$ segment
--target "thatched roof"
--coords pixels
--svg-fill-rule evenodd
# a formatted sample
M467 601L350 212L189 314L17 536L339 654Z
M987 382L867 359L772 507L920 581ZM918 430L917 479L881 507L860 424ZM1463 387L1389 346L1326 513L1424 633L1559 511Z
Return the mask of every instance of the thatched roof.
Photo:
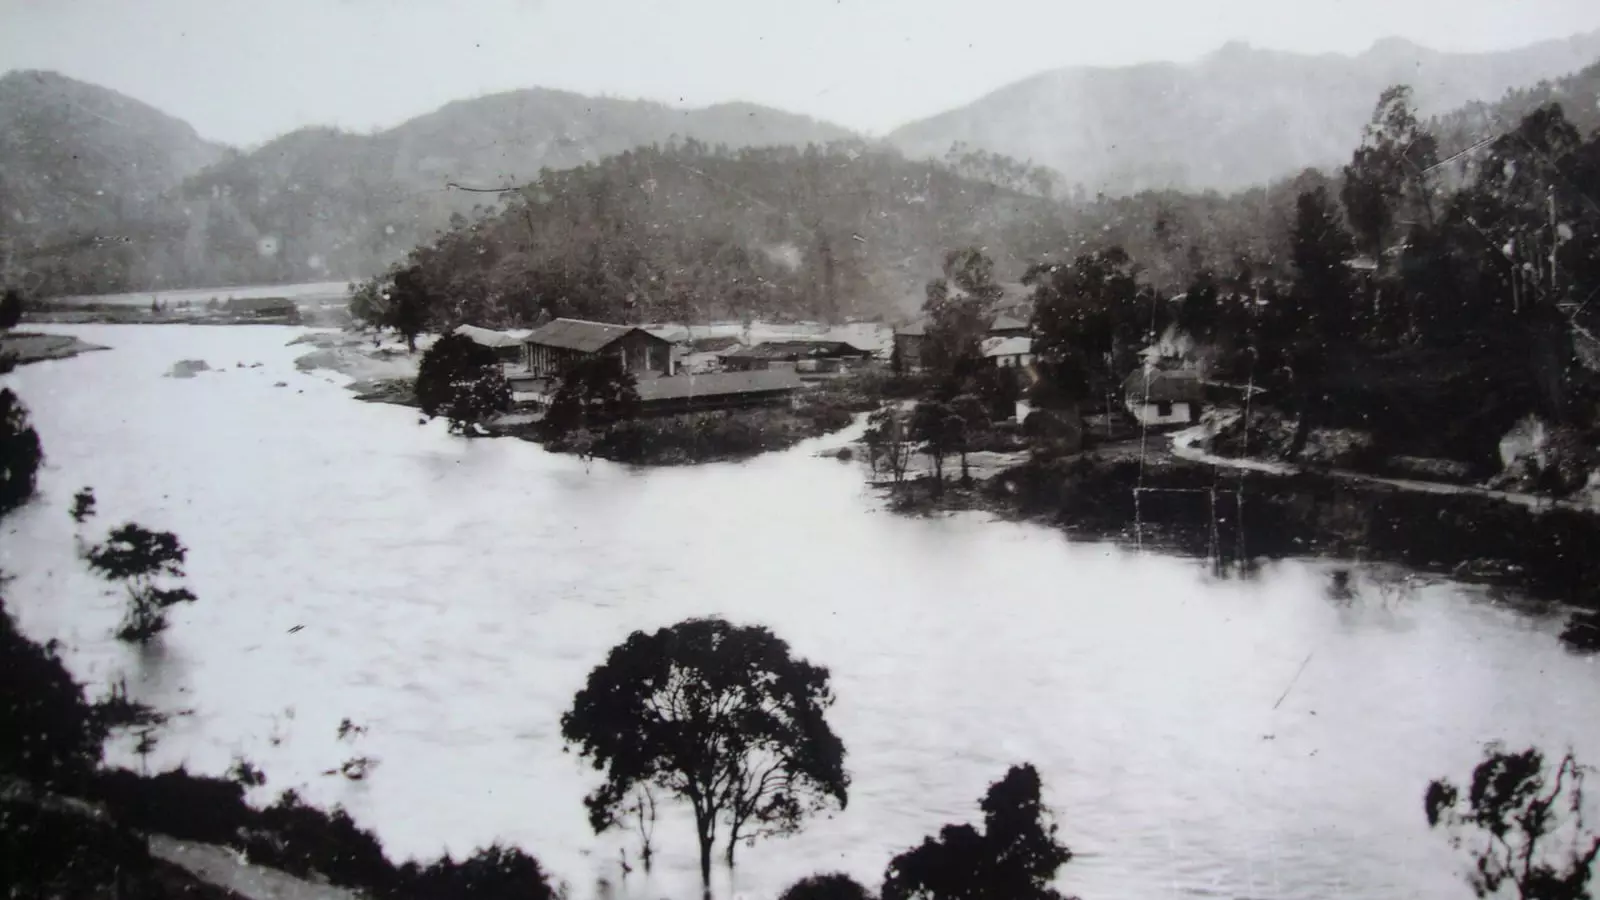
M1123 383L1124 396L1130 401L1138 403L1182 402L1193 403L1201 401L1204 395L1203 387L1196 372L1181 370L1149 370L1140 368L1131 373Z

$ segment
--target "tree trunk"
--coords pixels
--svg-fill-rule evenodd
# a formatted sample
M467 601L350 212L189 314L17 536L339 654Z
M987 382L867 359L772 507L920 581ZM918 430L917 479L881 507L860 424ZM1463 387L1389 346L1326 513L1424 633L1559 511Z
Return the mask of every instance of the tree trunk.
M700 863L700 870L702 878L703 896L709 900L711 895L710 888L711 860L714 840L714 836L709 816L696 810L696 828L699 845Z
M963 448L960 453L961 463L961 482L964 487L968 487L972 484L968 464L967 450Z
M417 335L414 333L408 332L405 336L408 348L408 353L414 354L416 350L416 339Z

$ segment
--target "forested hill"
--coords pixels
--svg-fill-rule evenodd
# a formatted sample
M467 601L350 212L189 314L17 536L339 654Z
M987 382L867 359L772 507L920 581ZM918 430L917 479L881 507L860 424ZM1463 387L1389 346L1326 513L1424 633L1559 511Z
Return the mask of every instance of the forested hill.
M949 247L986 246L1002 273L1020 276L1027 262L1046 252L1047 236L1060 234L1060 208L1047 200L957 175L937 164L913 160L854 141L825 146L718 149L697 143L629 151L588 166L549 173L509 199L506 210L468 221L413 253L385 285L424 294L438 325L465 321L489 325L529 324L542 315L565 315L621 321L682 320L748 316L826 318L911 310L920 306L924 286ZM369 291L363 303L380 302L378 292Z
M1158 63L1114 68L1074 67L1054 70L1002 88L966 106L899 128L888 139L909 154L939 156L960 142L1054 168L1088 193L1128 194L1144 189L1233 190L1291 176L1304 168L1332 166L1348 158L1377 94L1391 84L1410 84L1425 119L1473 101L1491 101L1509 90L1573 72L1600 59L1600 31L1509 51L1478 54L1444 54L1401 40L1380 41L1362 55L1304 55L1273 51L1234 42L1193 63Z
M74 257L85 252L104 252L126 238L124 224L157 214L168 194L188 177L221 158L225 148L202 139L190 125L120 93L49 72L13 71L0 77L0 278L12 283L25 263L41 254Z
M94 292L173 286L337 279L374 273L447 225L450 216L494 197L450 187L507 187L532 181L542 170L577 166L640 145L693 138L710 145L804 144L848 138L849 132L827 123L749 104L725 104L694 110L540 89L513 91L455 102L384 131L359 135L328 128L300 129L250 151L232 151L200 142L198 150L175 140L134 140L152 129L142 119L157 116L174 134L194 136L189 126L107 91L46 72L7 75L0 111L6 122L0 152L7 210L23 210L5 257L13 270L28 270L28 287L37 293ZM144 118L107 113L108 101L86 102L80 97L115 98L140 109ZM37 81L57 86L53 93L11 91ZM94 215L62 215L57 209L93 211ZM145 176L135 184L120 176L129 172Z
M1435 118L1428 127L1439 141L1441 153L1447 156L1469 148L1475 144L1515 129L1525 115L1551 103L1560 104L1568 121L1582 134L1590 134L1600 129L1600 60L1581 70L1562 77L1512 89L1493 102L1473 102Z

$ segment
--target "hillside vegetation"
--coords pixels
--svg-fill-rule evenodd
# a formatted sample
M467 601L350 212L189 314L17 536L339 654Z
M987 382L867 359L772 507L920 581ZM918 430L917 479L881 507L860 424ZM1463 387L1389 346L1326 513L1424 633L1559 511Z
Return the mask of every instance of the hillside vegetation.
M1017 275L1041 248L1030 244L1034 235L1051 233L1060 210L1048 201L956 175L939 165L912 161L859 143L730 150L694 142L629 151L591 165L547 174L508 197L504 211L457 218L454 229L412 252L400 266L357 293L356 314L382 320L378 306L422 296L433 325L446 328L463 321L489 325L531 324L542 316L561 315L630 322L759 316L834 319L920 305L923 283L949 245L983 244Z
M117 286L127 283L120 273L137 267L138 249L146 245L145 226L135 224L167 217L170 194L183 180L222 158L225 148L201 139L190 125L122 94L49 72L27 70L0 75L0 280L40 287L71 282Z
M371 275L448 226L450 217L496 201L495 194L461 189L508 187L534 180L542 171L578 166L627 149L692 137L711 145L795 144L844 139L850 132L816 120L748 104L725 104L694 110L540 89L507 92L456 102L383 131L360 135L324 127L299 129L246 152L200 142L188 126L114 92L50 73L13 73L0 84L0 202L17 213L0 225L6 278L38 294L93 293L169 287L328 280Z

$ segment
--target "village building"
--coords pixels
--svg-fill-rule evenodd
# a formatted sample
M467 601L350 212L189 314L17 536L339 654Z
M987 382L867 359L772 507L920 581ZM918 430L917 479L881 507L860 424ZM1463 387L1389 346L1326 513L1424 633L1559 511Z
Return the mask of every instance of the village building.
M999 314L990 325L987 333L989 337L1028 337L1032 334L1029 325L1025 322L1006 314Z
M1142 425L1151 426L1185 425L1198 423L1203 406L1204 388L1196 372L1184 370L1161 370L1143 367L1131 373L1122 384L1124 404L1129 413Z
M456 335L466 337L479 345L491 350L502 363L513 363L522 359L524 353L523 346L525 336L483 328L467 324L461 324L452 333Z
M281 297L247 297L243 298L229 298L222 309L238 318L265 323L280 324L300 324L301 318L298 306L292 299Z
M809 373L837 372L844 365L861 362L871 358L872 352L843 341L823 340L788 340L764 342L748 347L739 347L723 352L720 357L724 369L731 371L749 371L785 369Z
M904 371L911 372L920 370L922 363L922 353L926 337L926 323L919 322L896 330L893 337L893 351L897 354Z
M787 404L804 385L797 373L792 370L775 369L674 376L642 380L637 383L641 415L664 415L687 412L780 405Z
M672 343L640 327L565 318L558 318L535 330L523 339L523 363L532 377L558 376L570 365L580 360L605 355L616 356L624 369L642 382L649 378L672 375L675 370L676 355Z
M1004 368L1020 368L1029 366L1033 361L1032 338L1024 336L999 337L986 338L981 347L983 356L991 365Z

